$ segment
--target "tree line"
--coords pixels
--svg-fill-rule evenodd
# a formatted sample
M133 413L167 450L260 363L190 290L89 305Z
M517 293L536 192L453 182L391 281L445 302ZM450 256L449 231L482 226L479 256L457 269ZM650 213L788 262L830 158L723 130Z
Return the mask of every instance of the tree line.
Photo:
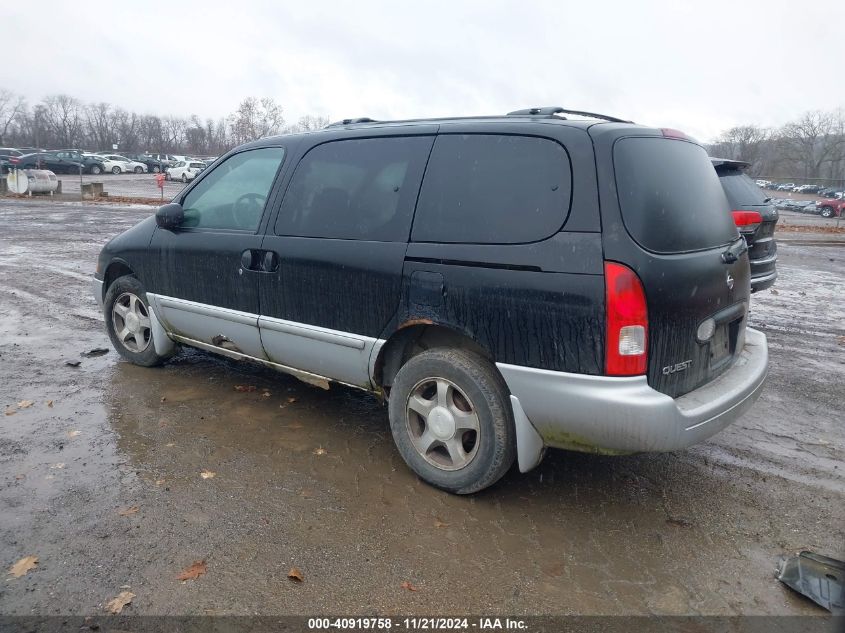
M162 116L132 112L105 102L85 103L74 97L64 94L49 95L39 102L31 105L22 95L0 88L0 147L81 148L92 150L109 150L117 143L120 152L133 153L145 152L187 154L203 156L219 155L240 144L267 136L318 129L329 125L328 117L305 115L294 123L286 123L281 105L272 98L246 97L232 114L219 118Z
M845 180L845 111L841 108L830 111L815 110L807 112L797 119L777 128L767 128L752 124L733 127L723 132L716 141L707 147L711 156L747 161L751 163L750 174L759 177L786 179L830 181L832 185Z

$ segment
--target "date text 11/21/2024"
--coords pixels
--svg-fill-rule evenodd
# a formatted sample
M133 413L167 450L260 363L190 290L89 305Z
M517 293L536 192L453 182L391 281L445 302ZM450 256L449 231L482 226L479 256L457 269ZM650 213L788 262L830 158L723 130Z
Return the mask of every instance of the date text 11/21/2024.
M354 617L350 618L308 618L308 630L334 629L349 630L389 630L394 628L400 630L527 630L527 624L524 620L507 618L493 617L466 618L456 617L437 617L377 618Z

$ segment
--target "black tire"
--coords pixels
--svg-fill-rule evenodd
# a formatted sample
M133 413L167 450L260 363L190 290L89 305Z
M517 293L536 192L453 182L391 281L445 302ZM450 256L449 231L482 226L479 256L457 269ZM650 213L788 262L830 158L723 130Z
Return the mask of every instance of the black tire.
M148 316L150 312L147 301L146 292L140 281L135 276L127 275L116 279L109 287L104 298L104 314L107 332L116 351L127 360L134 364L146 367L150 367L158 365L165 361L167 357L158 355L155 350L152 328L149 329L149 338L143 337L147 342L146 347L140 351L130 349L122 340L117 332L113 310L116 302L123 299L127 294L136 296L142 304L143 310Z
M161 168L157 165L155 165L154 167L153 165L152 172L156 174L157 174L161 172Z
M820 209L820 215L825 218L829 218L833 217L834 213L833 208L829 206L825 206Z
M188 181L188 179L185 173L183 172L181 179L183 183L187 183Z
M144 167L138 166L134 168L134 173L139 174L143 173L143 168Z
M120 167L116 166L114 166L111 170L112 174L117 175L119 175L121 172L122 171Z
M98 165L93 165L90 169L90 173L93 175L98 175L102 172L102 168Z
M508 471L514 461L516 453L515 430L508 389L494 365L482 356L466 350L450 348L435 348L412 357L397 373L390 391L389 406L390 425L394 440L401 455L410 468L423 480L436 487L456 494L471 494L493 485ZM466 465L454 470L446 470L434 465L415 447L412 435L408 404L413 391L428 380L444 379L458 388L466 397L479 422L474 455Z

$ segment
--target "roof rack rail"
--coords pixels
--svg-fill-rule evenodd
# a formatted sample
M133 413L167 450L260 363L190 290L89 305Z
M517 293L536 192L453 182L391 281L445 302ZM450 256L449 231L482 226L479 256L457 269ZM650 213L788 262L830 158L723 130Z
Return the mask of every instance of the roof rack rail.
M607 115L583 111L571 110L558 106L550 106L548 107L537 107L509 112L507 116L553 116L559 113L564 113L601 119L613 122L624 123L633 123L630 121Z
M340 121L332 123L326 126L327 128L344 126L352 124L367 123L374 123L378 121L368 117L361 117L359 118L354 118L344 119Z

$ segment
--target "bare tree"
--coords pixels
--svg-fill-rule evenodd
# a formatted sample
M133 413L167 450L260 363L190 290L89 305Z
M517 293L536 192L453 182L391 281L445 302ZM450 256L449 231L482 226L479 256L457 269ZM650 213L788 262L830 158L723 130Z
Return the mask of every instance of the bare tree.
M237 110L229 118L229 126L232 140L236 145L279 133L284 121L282 114L282 108L270 97L258 99L254 97L248 97L242 101Z
M822 176L822 167L826 164L840 159L845 143L845 119L841 110L832 112L814 111L805 113L799 120L787 124L781 129L779 137L779 147L783 159L793 163L803 171L803 176L807 178L818 178Z
M330 118L323 116L311 115L307 115L300 118L297 123L289 127L287 131L290 133L294 133L319 130L324 128L330 124Z
M714 146L710 149L711 155L718 157L744 161L750 163L752 173L765 173L769 165L770 157L767 151L768 142L772 135L770 130L754 125L743 125L734 127L722 133Z
M10 91L5 89L0 89L0 145L4 145L6 141L6 137L12 126L18 123L20 117L26 113L27 107L25 98Z
M44 100L41 116L47 133L46 144L55 145L64 148L76 147L82 140L82 105L79 100L68 95L61 94L48 96Z

